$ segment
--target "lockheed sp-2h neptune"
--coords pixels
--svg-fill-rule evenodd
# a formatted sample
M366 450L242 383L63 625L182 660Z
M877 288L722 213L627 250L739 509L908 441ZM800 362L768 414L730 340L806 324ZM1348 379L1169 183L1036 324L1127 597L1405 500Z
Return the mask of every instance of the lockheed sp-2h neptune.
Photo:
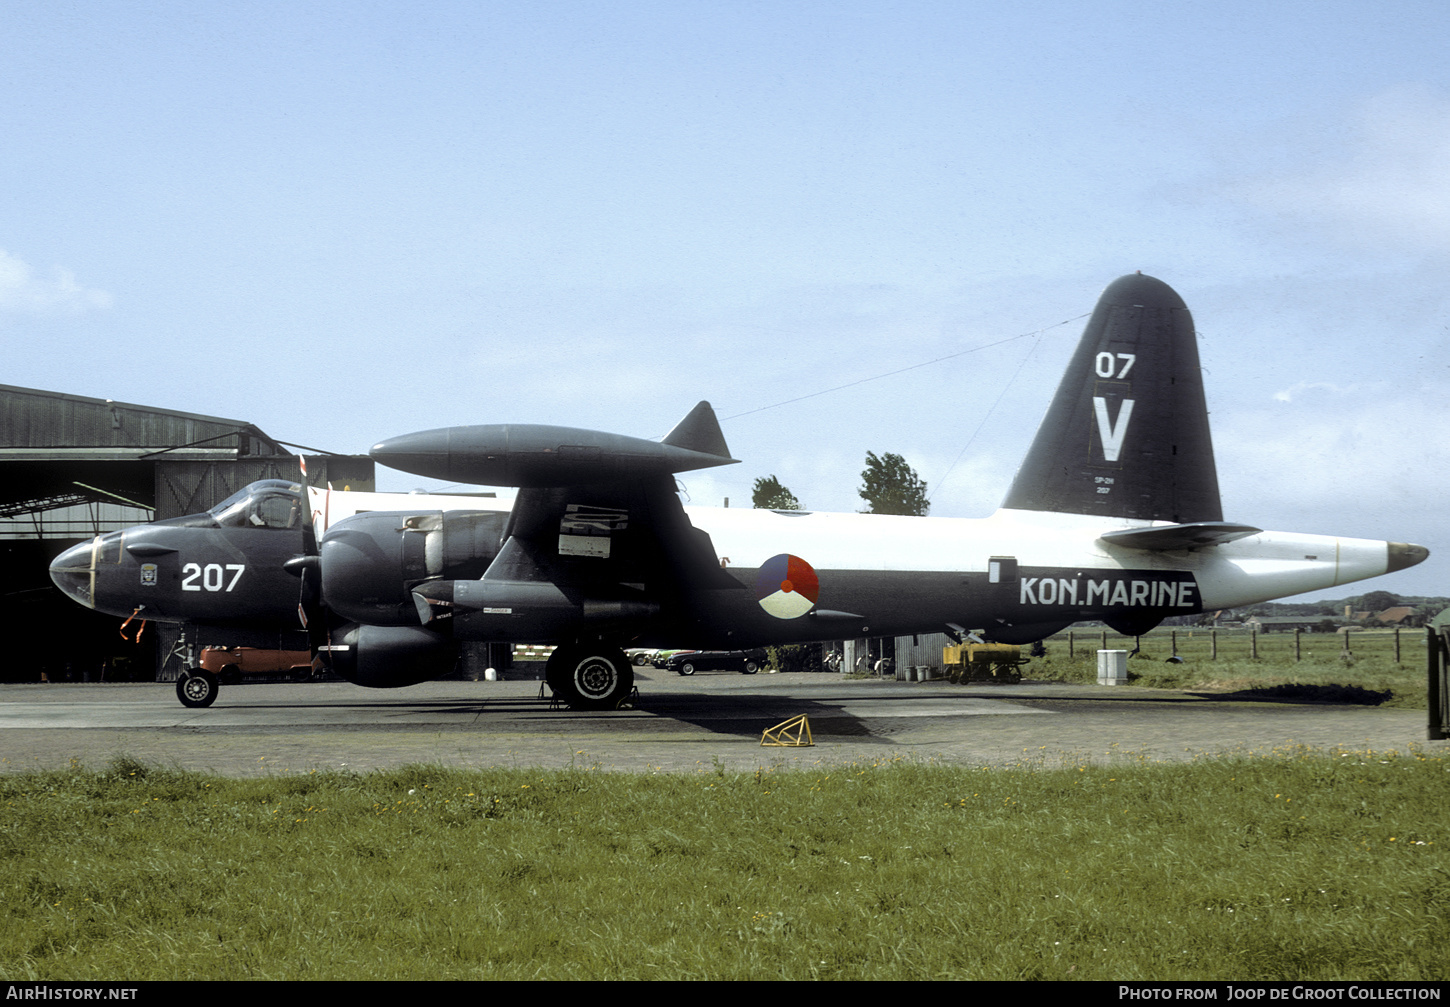
M1250 604L1402 570L1426 559L1427 549L1403 543L1265 531L1223 519L1193 323L1182 298L1158 279L1137 274L1118 279L1105 290L1002 508L980 520L683 507L676 493L676 474L734 463L710 405L702 402L659 442L553 425L461 426L406 435L375 444L371 456L392 468L451 481L519 488L511 508L405 509L361 514L333 523L315 543L304 490L283 483L254 484L247 499L200 516L129 529L68 551L51 568L56 583L80 602L116 614L168 620L296 622L299 596L314 646L344 678L373 687L406 686L447 673L463 640L556 644L545 673L553 691L578 708L613 708L631 692L634 674L623 647L677 644L729 650L856 637L975 630L988 640L1025 644L1083 619L1101 620L1122 633L1141 634L1167 617ZM285 518L270 496L291 498L301 509Z

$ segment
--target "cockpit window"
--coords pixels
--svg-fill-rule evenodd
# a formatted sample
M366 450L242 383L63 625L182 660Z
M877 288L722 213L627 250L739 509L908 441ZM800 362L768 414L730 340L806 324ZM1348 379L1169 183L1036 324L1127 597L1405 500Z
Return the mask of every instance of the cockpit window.
M210 511L220 526L280 529L295 529L301 527L305 513L299 486L277 480L252 485L229 497Z
M115 565L120 563L122 558L121 548L123 543L123 534L119 532L112 532L98 537L95 544L96 560L96 565Z
M259 499L253 512L247 518L254 526L284 529L298 527L301 511L300 503L297 499L274 494L270 494Z
M238 503L249 499L251 495L251 487L246 487L235 492L216 505L209 509L209 513L219 518L223 513L228 511Z

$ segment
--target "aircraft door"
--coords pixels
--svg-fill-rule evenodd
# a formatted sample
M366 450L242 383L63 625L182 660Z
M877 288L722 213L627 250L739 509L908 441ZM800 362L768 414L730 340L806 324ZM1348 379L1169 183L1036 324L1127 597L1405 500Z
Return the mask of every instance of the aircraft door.
M995 556L988 559L988 589L989 605L995 617L999 619L1010 619L1017 606L1019 586L1018 562L1015 557Z

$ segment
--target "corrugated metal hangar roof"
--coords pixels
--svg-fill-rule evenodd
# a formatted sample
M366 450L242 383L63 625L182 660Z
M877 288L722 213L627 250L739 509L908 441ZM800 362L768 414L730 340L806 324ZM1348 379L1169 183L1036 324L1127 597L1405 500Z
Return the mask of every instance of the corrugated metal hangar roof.
M0 384L0 460L36 458L90 460L139 460L162 451L185 460L233 460L242 456L285 456L291 453L249 422L114 401Z

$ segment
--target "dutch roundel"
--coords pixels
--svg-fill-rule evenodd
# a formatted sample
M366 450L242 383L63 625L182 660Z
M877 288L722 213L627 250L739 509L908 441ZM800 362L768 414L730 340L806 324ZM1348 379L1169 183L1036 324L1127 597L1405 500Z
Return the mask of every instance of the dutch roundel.
M756 597L761 607L769 614L780 619L793 619L805 615L814 607L819 595L819 585L816 572L804 559L788 554L780 554L769 559L760 568L756 582Z

